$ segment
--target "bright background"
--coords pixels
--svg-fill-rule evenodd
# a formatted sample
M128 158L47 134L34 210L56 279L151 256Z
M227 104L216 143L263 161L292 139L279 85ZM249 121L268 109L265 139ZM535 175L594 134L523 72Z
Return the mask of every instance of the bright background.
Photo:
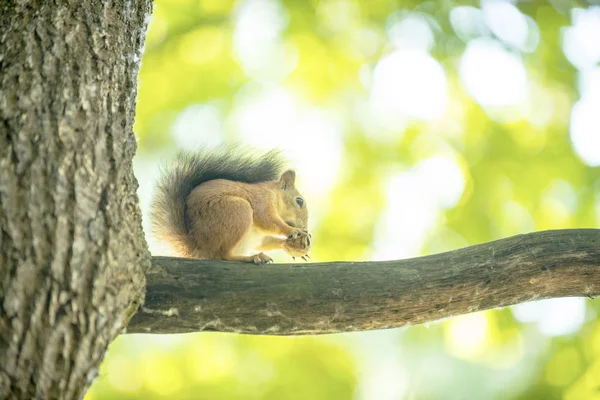
M157 0L142 61L135 132L140 146L135 162L145 227L153 255L166 252L150 235L148 209L159 166L179 148L191 149L231 142L247 143L259 149L281 147L299 173L299 186L310 204L314 261L399 259L440 252L527 232L557 228L600 227L600 6L581 8L569 0L464 3L379 0L284 1L270 0ZM278 338L211 333L169 336L124 335L114 342L86 399L518 399L600 399L600 301L578 298L539 302L458 317L441 323L395 330L316 337ZM275 260L290 261L281 254Z

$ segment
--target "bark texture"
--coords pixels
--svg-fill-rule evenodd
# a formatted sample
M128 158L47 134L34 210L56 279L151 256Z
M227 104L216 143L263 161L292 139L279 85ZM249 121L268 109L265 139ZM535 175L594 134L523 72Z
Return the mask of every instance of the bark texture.
M145 304L131 321L127 329L128 333L178 333L204 331L215 331L270 335L319 334L392 328L423 323L457 315L553 297L590 296L600 295L600 230L583 229L540 232L522 235L431 256L395 261L351 263L275 264L260 266L229 262L153 257L153 266L147 273L147 291Z
M131 162L137 146L132 132L138 68L151 0L102 1L97 0L44 2L46 1L0 1L0 399L80 399L94 377L107 347L143 301L144 269L151 263L144 237Z

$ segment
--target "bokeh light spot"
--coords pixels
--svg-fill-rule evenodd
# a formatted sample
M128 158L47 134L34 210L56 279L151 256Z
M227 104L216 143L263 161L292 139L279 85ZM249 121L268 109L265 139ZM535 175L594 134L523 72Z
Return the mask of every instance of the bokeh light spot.
M374 108L384 114L400 114L425 120L429 120L439 117L445 110L447 95L447 85L445 72L437 60L425 52L416 50L399 50L382 58L375 67L372 78L371 103Z
M394 175L388 182L387 190L388 206L381 216L376 229L374 241L374 251L372 258L380 260L409 257L419 255L427 235L435 225L442 210L452 207L459 201L464 189L465 179L461 169L453 160L443 157L433 157L422 161L409 171Z
M463 193L465 185L465 177L459 165L454 161L445 157L432 157L417 164L415 168L416 172L426 184L425 184L433 197L442 209L449 209L456 205L460 199Z
M585 318L585 299L581 298L558 298L520 304L512 307L512 312L516 319L522 322L536 322L540 331L547 336L558 336L571 334L577 331L583 323Z
M288 56L284 42L281 37L282 32L288 24L288 17L285 10L279 2L272 0L249 0L243 2L238 9L234 34L234 50L246 74L252 78L261 81L271 81L280 79L293 70L296 61L292 55Z
M381 215L375 230L374 245L374 251L371 258L375 260L395 259L418 256L426 235L435 225L439 217L440 211L435 200L425 188L426 184L420 181L418 175L413 171L400 173L389 179L387 186L387 195L388 205L386 210Z
M446 343L446 347L450 353L459 358L468 360L472 360L480 356L485 351L489 327L487 317L485 313L480 312L456 317L447 322Z
M563 44L563 50L566 56L573 65L580 69L588 68L594 65L600 61L600 6L593 6L586 9L581 9L577 8L572 10L572 26L565 29L562 36Z
M600 111L600 70L598 67L586 74L585 85L583 85L582 95L581 99L574 104L571 114L570 129L570 136L573 147L578 156L589 166L600 166Z
M482 11L478 8L470 6L459 6L452 9L449 16L452 27L458 37L465 42L469 41L476 38L489 35L490 33L485 21Z
M278 148L285 152L285 156L296 169L300 179L310 183L302 194L320 197L333 188L338 173L342 151L342 125L326 111L299 104L298 100L285 90L280 88L274 89L250 89L239 99L234 118L236 128L242 140L260 149Z
M485 20L492 32L501 40L507 44L520 49L524 48L527 41L529 27L525 16L520 12L516 6L508 2L502 1L487 1L482 5L482 9Z
M507 51L496 41L489 39L477 39L470 41L462 57L459 70L461 78L467 90L476 101L484 107L489 106L514 106L522 104L526 101L528 94L528 80L526 71L520 57Z
M188 107L177 116L173 126L173 136L177 147L187 150L194 150L209 147L214 147L223 143L223 123L221 114L219 110L216 106L208 104L196 104Z
M431 28L427 20L419 14L411 14L393 23L387 30L390 41L397 49L408 49L421 50L426 52L430 51L434 44L434 36Z

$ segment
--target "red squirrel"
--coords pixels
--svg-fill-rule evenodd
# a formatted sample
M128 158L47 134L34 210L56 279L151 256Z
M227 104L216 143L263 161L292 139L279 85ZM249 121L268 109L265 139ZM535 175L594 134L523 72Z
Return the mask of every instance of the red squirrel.
M308 215L306 200L295 187L296 171L290 170L281 173L283 163L279 153L274 150L259 157L249 155L235 148L214 151L180 152L158 182L152 204L151 217L154 234L157 238L170 244L179 257L250 262L257 264L272 262L271 258L263 252L282 249L293 257L307 257L311 244L311 236L307 231Z

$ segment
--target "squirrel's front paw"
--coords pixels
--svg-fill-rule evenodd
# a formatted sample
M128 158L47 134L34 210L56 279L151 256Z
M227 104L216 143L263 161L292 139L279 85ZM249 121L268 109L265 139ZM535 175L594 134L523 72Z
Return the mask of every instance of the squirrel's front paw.
M293 257L301 257L307 255L310 249L312 236L306 231L296 230L291 233L283 244L283 248L287 253Z

